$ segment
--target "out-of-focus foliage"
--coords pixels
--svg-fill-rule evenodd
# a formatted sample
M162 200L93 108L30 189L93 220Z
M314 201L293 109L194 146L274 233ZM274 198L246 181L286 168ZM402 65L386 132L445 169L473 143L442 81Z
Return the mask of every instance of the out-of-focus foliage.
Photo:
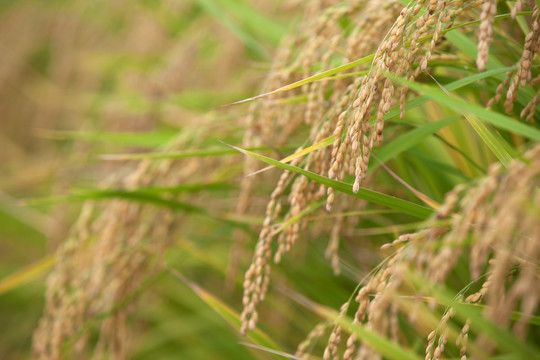
M85 188L95 187L114 172L125 173L133 166L98 160L102 154L157 151L176 137L187 134L188 148L196 146L215 148L221 146L217 140L237 141L242 137L238 111L234 110L214 112L217 106L254 94L268 68L271 54L298 8L289 6L289 12L281 12L282 2L223 1L219 3L200 1L92 1L75 2L57 1L2 1L0 13L0 110L2 117L0 124L0 272L0 312L4 325L0 333L0 352L2 359L31 358L31 336L43 311L45 277L54 261L50 256L66 237L84 199L88 198ZM235 329L230 328L178 280L160 276L151 287L161 292L144 299L136 323L141 330L129 357L142 358L198 358L218 358L220 354L250 354L236 343ZM223 254L216 273L211 272L205 277L219 292L223 289L221 272L226 268L227 242L212 245L212 241L198 242L185 234L187 243L198 247L217 246L216 254ZM212 224L209 233L225 239L231 237ZM211 137L197 139L196 127L213 132ZM213 191L220 196L231 186L222 187ZM205 183L201 190L209 189Z

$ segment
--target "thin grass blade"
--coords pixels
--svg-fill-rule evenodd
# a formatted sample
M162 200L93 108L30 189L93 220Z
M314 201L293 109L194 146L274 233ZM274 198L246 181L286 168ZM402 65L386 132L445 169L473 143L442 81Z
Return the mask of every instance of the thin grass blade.
M352 185L331 179L311 172L298 167L287 164L281 162L253 152L249 151L231 145L227 145L246 155L257 159L279 168L303 175L312 180L343 193L400 211L407 214L423 219L425 219L434 213L428 208L388 195L370 190L362 188L356 194L352 190Z
M172 268L168 268L169 272L174 276L183 282L194 292L211 308L225 320L230 325L235 329L239 329L241 325L240 315L233 309L226 304L221 300L195 283L191 281L178 271ZM273 342L269 336L259 329L256 329L248 333L247 337L256 344L268 348L278 349L277 344Z
M431 207L432 209L437 210L439 209L441 205L426 195L417 190L410 185L404 180L395 173L374 155L374 157L379 163L393 178L404 186L410 191L427 205Z
M207 12L219 21L242 41L244 45L256 54L260 59L268 59L269 57L267 52L251 34L234 21L232 20L223 7L218 5L219 3L212 0L196 0L197 3Z
M414 146L433 134L455 122L457 120L462 116L456 115L434 122L428 123L408 132L393 140L389 143L374 151L374 153L382 163L384 163ZM376 162L369 166L369 171L372 171L381 165L377 162Z
M357 60L337 67L303 79L298 81L279 88L269 92L235 102L223 106L227 106L239 104L251 101L272 95L278 93L290 90L313 82L321 79L326 78L355 67L369 62L374 59L374 54L372 54Z
M507 168L509 164L513 158L519 157L519 155L499 134L495 132L487 126L482 122L477 119L473 116L469 115L465 115L466 119L483 141L491 150L504 167Z
M52 268L56 261L56 257L52 255L42 259L7 276L0 280L0 295L8 292L14 289L24 285L41 276L48 272Z
M470 103L462 99L455 96L447 96L444 92L435 90L434 88L419 84L394 75L389 73L385 73L386 76L397 82L407 86L417 92L425 95L436 102L451 109L458 109L462 113L472 115L494 126L536 141L540 141L540 130L534 128L497 112L483 108L478 105Z
M304 218L306 216L319 208L323 205L324 205L326 201L324 200L312 203L304 210L297 215L292 217L288 220L280 225L278 229L276 229L273 233L273 235L277 235L285 229Z
M162 160L171 159L169 160L197 157L222 156L227 155L235 155L239 153L235 150L223 148L211 148L207 149L197 149L174 152L159 152L139 154L107 154L99 156L101 160L112 161L137 160ZM249 148L250 151L269 151L275 149L267 146L265 147L257 147ZM293 150L299 147L298 146L290 145L277 147L277 150Z
M271 95L296 88L324 78L332 76L360 65L370 62L375 58L375 54L371 54L362 58L346 64L337 67L303 79L279 88L269 92L235 102L223 106L228 106L247 102L262 98ZM450 32L459 28L479 23L479 21L474 21L458 25L440 32L440 35ZM432 39L433 35L428 35L418 40L419 42L423 42ZM504 19L510 17L510 14L502 14L495 17L495 19ZM519 13L520 16L525 15L532 14L532 12L528 11ZM405 45L406 47L410 47L410 43ZM197 0L200 1L208 1L206 0Z
M287 163L293 160L308 154L318 149L323 148L332 144L335 140L335 136L331 136L309 147L298 152L292 154L279 161L283 163ZM246 177L255 175L263 172L273 168L273 166L269 166L249 174Z
M55 140L83 140L91 142L100 142L131 146L156 147L165 144L179 135L175 132L147 132L143 133L135 132L95 132L73 131L64 131L44 129L38 129L36 132L37 136L48 139Z
M469 123L485 143L492 151L501 163L506 167L507 167L512 158L518 156L516 152L505 142L499 134L493 132L485 125L472 116L467 114L463 114ZM450 92L434 78L431 74L427 73L432 79L446 95L451 96ZM512 152L513 156L509 154Z

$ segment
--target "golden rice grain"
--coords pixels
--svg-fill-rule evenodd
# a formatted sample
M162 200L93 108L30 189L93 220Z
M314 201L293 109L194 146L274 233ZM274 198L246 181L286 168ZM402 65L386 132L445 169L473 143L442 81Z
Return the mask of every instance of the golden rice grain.
M540 244L535 240L540 234L540 225L530 207L537 209L540 203L536 189L540 182L540 147L538 145L526 154L527 162L513 161L505 173L500 165L495 165L490 168L488 176L467 189L461 185L448 194L435 219L453 218L450 227L444 227L434 224L432 227L396 240L395 244L403 244L356 295L357 308L353 321L382 335L396 337L392 330L399 312L412 313L416 307L407 306L396 313L391 301L402 291L407 267L413 267L422 273L425 279L435 284L443 283L456 263L455 258L467 247L471 248L467 252L471 262L472 281L485 278L479 291L465 295L462 299L465 303L483 304L492 320L501 326L512 329L518 336L524 337L535 310L540 302L540 292L532 289L540 289L540 281L537 276L537 265L540 260ZM446 310L437 328L428 335L426 346L426 359L443 359L448 339L448 324L453 321L455 311L451 308ZM342 358L370 359L378 356L375 351L364 344L359 344L355 335L349 335ZM473 348L467 345L472 341L469 335L470 321L464 325L457 340L461 358L465 359ZM485 337L479 336L474 339L476 348L481 347L487 353L495 350L496 345L488 343ZM510 321L512 314L518 307L525 317L514 324ZM517 266L521 270L509 285L508 274ZM470 244L463 243L463 238L473 237L475 241ZM430 307L437 307L433 297L429 299ZM335 343L328 349L336 349Z
M478 47L477 66L480 71L483 71L485 68L488 60L489 48L492 40L493 32L493 23L497 8L496 0L485 0L482 8L482 12L480 18L480 31L478 41Z
M405 116L408 88L398 86L385 76L386 71L411 80L417 79L432 61L456 61L456 55L437 52L448 46L441 33L450 27L458 16L463 22L480 18L477 66L482 71L486 66L489 49L493 36L493 23L496 11L496 0L457 1L418 0L403 9L397 1L369 1L347 3L339 7L326 9L315 19L310 20L293 41L289 40L287 50L279 50L283 55L269 80L268 91L310 75L309 65L320 62L323 70L330 68L329 60L343 55L343 63L374 53L374 58L365 76L343 77L330 81L324 79L290 93L305 96L307 102L293 106L276 106L276 100L285 95L280 93L262 100L251 110L256 119L251 128L270 130L252 132L262 144L279 125L280 141L286 142L307 121L311 127L309 142L315 143L331 132L335 137L333 145L307 156L301 167L336 180L344 180L346 173L353 175L352 190L357 193L366 180L372 150L384 140L385 116L393 106L399 106L401 119ZM417 267L428 267L431 281L439 282L446 278L456 263L457 254L452 248L463 246L463 237L469 233L478 236L484 234L490 222L484 203L497 186L494 174L478 190L477 194L464 197L462 187L450 193L446 203L440 209L437 220L445 220L449 225L434 226L428 231L413 234L406 240L393 242L395 246L407 247L414 243L442 238L441 248L419 253L415 260ZM326 195L326 210L330 211L339 197L333 189L316 184L310 180L295 179L289 194L281 192L270 200L272 209L278 202L288 209L281 217L286 221L301 213L314 201ZM504 82L498 86L494 98L487 103L488 107L494 106L506 91L505 107L510 111L518 96L518 89L522 83L532 83L531 66L538 42L535 30L538 14L535 9L531 30L519 64L519 70L509 72ZM278 263L284 254L293 248L308 221L304 219L282 231L278 238L278 249L273 260ZM331 231L327 254L336 272L338 262L338 230ZM484 243L471 259L471 271L476 274L491 246ZM266 239L271 234L278 217L267 216L259 238ZM344 16L354 20L351 31L346 37L335 23ZM522 116L532 119L539 97L534 97L522 111ZM348 344L348 357L353 352L367 354L373 351L363 347L357 347L352 339ZM376 320L381 328L391 329L394 320ZM383 300L376 300L373 306L389 309ZM250 312L256 305L251 301ZM252 186L245 186L251 192ZM291 51L291 43L296 44Z

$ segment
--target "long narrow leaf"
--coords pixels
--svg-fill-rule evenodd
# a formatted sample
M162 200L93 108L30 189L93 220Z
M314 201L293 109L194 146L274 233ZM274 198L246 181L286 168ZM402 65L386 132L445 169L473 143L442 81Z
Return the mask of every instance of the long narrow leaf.
M182 184L170 187L144 187L131 190L119 189L75 189L70 194L63 196L55 196L39 198L31 198L25 199L25 204L40 205L46 205L67 202L76 202L95 199L100 199L120 197L136 200L137 196L141 202L148 202L148 200L161 194L173 194L205 192L229 190L234 186L224 182L215 182L213 183L198 183Z
M498 133L492 132L489 127L472 116L468 114L463 114L469 123L488 147L489 147L501 163L506 167L507 167L513 157L517 157L517 154ZM450 92L435 79L429 72L428 74L433 80L443 91L446 95L451 96Z
M374 155L373 156L378 162L393 178L404 186L427 205L433 209L438 210L441 205L435 201L413 187L395 173L379 159Z
M335 140L335 136L330 136L324 139L317 143L307 148L300 151L294 153L280 160L280 162L287 163L293 160L308 154L318 149L323 148L332 144ZM269 166L254 172L246 176L252 176L273 168L273 166Z
M374 153L383 163L398 155L422 141L431 135L461 118L461 116L453 116L434 122L428 123L406 133L380 148L375 150ZM368 168L372 171L381 165L376 161Z
M171 132L147 132L143 133L139 132L96 132L74 131L63 131L44 129L40 129L36 131L38 136L48 139L57 140L67 140L74 139L83 140L91 142L102 142L116 144L137 146L150 147L156 147L164 144L175 138L179 134Z
M251 1L227 0L222 0L221 2L226 9L232 14L239 19L246 29L246 32L252 33L268 41L276 47L287 32L287 28L282 24L271 17L265 15L265 13L254 9Z
M428 208L388 195L362 188L359 189L358 193L354 193L351 185L322 176L292 165L286 164L259 154L230 145L229 146L248 156L252 157L282 169L303 175L312 180L343 193L381 205L391 208L416 217L424 219L433 214L432 210Z
M292 217L285 222L281 224L279 228L273 232L273 236L281 232L285 229L296 223L302 219L306 216L319 208L326 203L325 202L324 200L312 203L304 210L295 216Z
M48 256L38 261L11 274L0 280L0 295L26 284L49 271L55 263L56 259L54 256Z
M348 63L326 71L322 72L287 85L279 88L275 90L252 97L245 99L226 105L226 106L244 103L278 93L296 88L310 83L339 73L350 69L373 60L375 55L371 54L355 61Z
M296 360L303 360L303 359L294 355L283 352L253 344L242 342L240 342L240 344L248 347L266 352L272 354L277 355L284 358Z
M482 122L478 121L474 116L466 115L465 116L469 123L484 142L492 151L504 167L508 167L509 164L512 159L519 156L501 136L493 131L487 126Z
M462 88L466 86L474 83L480 80L492 77L498 77L499 75L503 75L509 71L518 69L515 65L511 67L502 67L474 74L464 78L452 82L444 85L444 88L451 92ZM418 106L431 99L426 96L421 96L409 101L408 101L406 105L406 109L409 110ZM400 114L400 110L399 106L395 106L384 116L384 120L388 120L397 116Z
M230 325L235 329L239 329L241 324L240 316L234 309L230 308L227 304L195 283L189 280L182 274L178 271L172 268L169 268L170 273L183 282L211 308L225 320ZM279 347L271 340L271 338L259 329L250 332L246 336L255 343L264 347L275 349Z
M371 54L357 60L317 74L279 88L269 92L235 102L225 105L228 106L243 103L262 98L267 96L296 88L324 78L326 78L366 63L370 62L375 58L375 54ZM462 27L480 23L478 21L472 21L467 23L458 25L440 32L440 35L442 35ZM418 40L420 43L431 39L434 35L428 35ZM510 14L502 14L496 16L495 19L504 19L510 17ZM532 14L531 11L517 13L521 16L524 15ZM406 47L410 47L410 43L405 45ZM197 0L206 2L208 0Z
M497 127L533 140L540 141L540 131L532 127L522 123L507 116L491 110L486 109L475 104L470 103L462 99L455 96L448 96L441 91L435 90L434 88L419 84L391 74L387 73L385 75L393 80L406 86L424 95L442 105L444 105L452 109L459 109L460 112L472 115L484 121Z
M188 203L166 199L151 193L148 193L132 191L116 189L109 190L105 190L87 191L80 195L86 200L89 199L100 199L119 198L141 203L147 203L170 208L174 210L177 210L196 213L206 213L206 210L200 207Z
M122 160L142 160L149 159L151 160L180 159L198 157L221 156L226 155L235 155L239 153L235 150L224 148L211 148L207 149L198 149L186 150L175 152L159 152L139 154L107 154L99 156L101 160L115 161ZM272 147L255 147L248 149L252 151L263 151L274 150ZM299 147L295 145L289 145L287 146L277 147L276 150L293 150Z
M197 3L207 12L219 21L242 41L244 45L254 52L258 56L263 59L268 58L268 53L250 33L243 28L230 17L219 4L219 3L212 0L196 0Z

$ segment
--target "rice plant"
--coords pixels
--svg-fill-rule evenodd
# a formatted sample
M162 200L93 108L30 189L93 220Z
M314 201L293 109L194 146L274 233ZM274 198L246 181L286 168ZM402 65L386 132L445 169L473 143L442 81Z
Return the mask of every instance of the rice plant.
M35 309L10 345L0 343L6 358L68 359L220 358L362 359L539 359L540 169L539 91L540 5L536 1L336 0L262 2L193 0L119 4L98 1L72 4L15 1L2 7L1 25L12 38L2 40L17 50L0 65L9 84L16 83L25 97L11 93L0 105L10 119L1 127L6 139L17 133L6 155L4 193L0 203L6 229L16 223L21 230L5 237L10 245L32 228L51 249L34 256L34 265L7 267L0 283L1 307ZM39 151L52 165L48 171L56 176L16 188L17 174ZM43 142L17 156L31 137L16 126L25 122ZM33 19L48 31L17 32L17 19ZM28 288L44 297L31 302ZM31 104L31 112L19 113L24 104Z

